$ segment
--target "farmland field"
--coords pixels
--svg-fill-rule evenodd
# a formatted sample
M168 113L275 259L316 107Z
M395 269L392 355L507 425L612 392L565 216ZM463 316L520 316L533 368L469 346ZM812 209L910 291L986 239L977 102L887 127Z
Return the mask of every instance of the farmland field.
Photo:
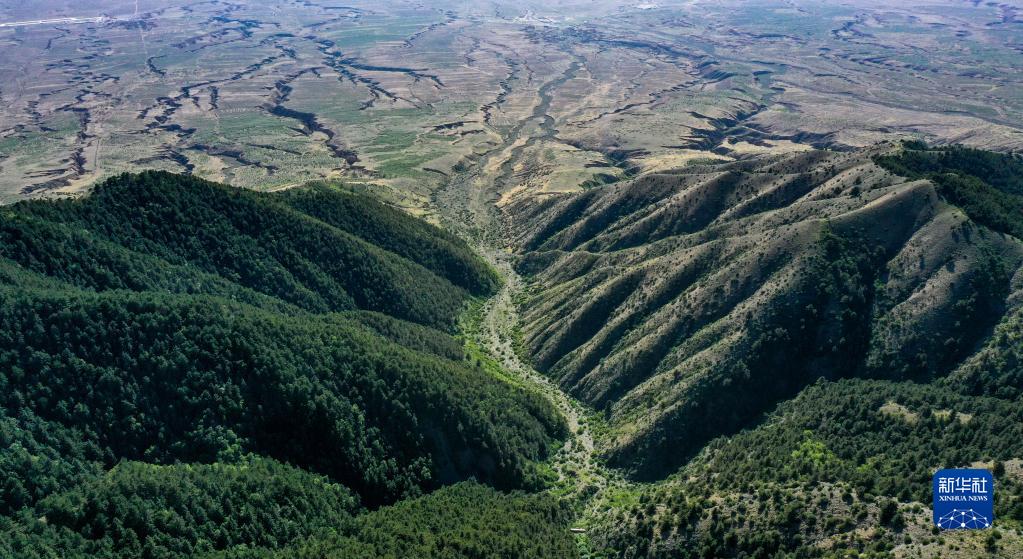
M943 0L904 8L863 0L841 4L789 0L652 2L348 2L141 1L0 4L0 200L77 192L105 177L137 168L165 169L257 189L283 188L316 179L342 178L353 184L372 184L377 193L419 214L436 213L433 195L456 170L483 163L489 194L562 192L615 180L631 172L675 167L695 157L731 158L820 147L852 147L906 135L1003 150L1023 147L1023 78L1014 64L1023 50L1022 16L1009 5Z

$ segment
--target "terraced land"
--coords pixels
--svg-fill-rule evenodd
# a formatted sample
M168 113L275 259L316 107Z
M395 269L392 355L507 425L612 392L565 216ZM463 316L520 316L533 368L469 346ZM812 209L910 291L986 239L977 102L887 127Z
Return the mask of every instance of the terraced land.
M106 2L0 3L0 200L78 192L106 176L141 168L166 169L256 189L282 188L321 178L363 184L415 213L436 214L431 198L453 175L486 157L484 188L492 195L556 193L612 182L640 171L672 168L694 158L739 158L758 153L869 145L886 138L909 135L1005 150L1023 147L1019 59L1023 43L1022 15L1012 4L945 0L896 6L861 0L839 4L793 0L650 2L376 2L131 0Z

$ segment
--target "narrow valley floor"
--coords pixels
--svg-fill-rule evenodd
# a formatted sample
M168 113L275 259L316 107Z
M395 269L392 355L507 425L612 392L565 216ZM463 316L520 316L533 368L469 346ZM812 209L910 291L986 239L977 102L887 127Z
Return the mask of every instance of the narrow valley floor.
M536 370L524 360L516 346L519 318L515 298L527 286L512 266L514 256L501 249L477 246L481 253L503 278L504 284L498 293L483 303L482 311L475 315L475 324L470 325L464 333L478 347L510 374L547 398L566 418L571 433L562 447L548 462L557 479L551 490L561 498L570 499L578 512L575 528L577 541L584 556L588 555L588 529L591 521L615 499L616 495L629 491L630 483L620 473L605 466L597 459L595 440L598 436L602 420L598 413L564 392L556 382Z

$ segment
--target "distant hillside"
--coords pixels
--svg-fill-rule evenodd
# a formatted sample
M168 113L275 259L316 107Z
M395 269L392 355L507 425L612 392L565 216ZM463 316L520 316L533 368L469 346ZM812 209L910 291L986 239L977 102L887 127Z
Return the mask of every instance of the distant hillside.
M247 545L273 550L326 531L358 541L356 515L470 478L504 489L539 487L542 476L535 464L566 431L564 421L542 396L502 382L468 359L449 333L471 294L491 294L499 280L465 244L446 233L371 200L324 187L265 195L162 172L114 177L80 200L26 202L0 209L0 480L0 555L16 557L54 556L185 557ZM535 502L553 536L565 536L556 504ZM515 507L518 497L486 492L493 505ZM455 541L481 539L466 522Z
M997 341L993 329L1010 327L1023 296L1023 243L1008 230L992 231L990 215L1022 215L1009 203L976 210L970 200L955 206L947 189L922 172L906 179L887 170L897 161L915 161L915 152L883 148L851 153L816 152L714 165L692 165L671 173L647 175L633 181L539 201L521 201L507 208L524 254L519 268L533 277L533 295L526 302L524 337L538 364L575 395L608 413L614 430L605 455L640 478L657 479L674 471L715 435L734 433L818 378L865 377L932 382L965 367ZM998 185L1019 183L1019 177L971 178L1012 202L1018 195ZM1017 363L991 382L1000 385L1017 375Z
M3 209L0 255L25 269L83 288L99 291L118 289L218 295L266 307L284 304L313 312L370 310L440 328L451 328L467 294L485 294L497 287L497 277L464 245L445 232L367 198L317 188L279 194L260 194L157 171L112 178L83 199L40 203L21 203Z

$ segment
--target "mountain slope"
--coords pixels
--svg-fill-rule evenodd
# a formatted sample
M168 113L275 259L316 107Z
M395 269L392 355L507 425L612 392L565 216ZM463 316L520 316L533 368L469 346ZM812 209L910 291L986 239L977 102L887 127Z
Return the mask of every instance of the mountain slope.
M466 358L459 342L449 334L472 293L488 294L497 286L496 276L467 246L439 230L372 201L326 188L280 194L259 194L162 172L113 178L80 200L27 202L0 209L0 478L0 530L12 556L150 556L181 557L242 546L280 548L325 531L345 535L365 509L387 505L471 478L501 489L536 488L543 480L536 464L566 432L564 421L542 395L505 382ZM488 499L513 505L518 499L496 493ZM312 200L323 219L301 210ZM465 525L466 541L484 537ZM394 224L386 229L367 228L368 223Z
M628 505L607 508L591 527L594 547L614 556L691 558L706 557L922 557L931 558L1018 557L1023 550L1019 529L1023 516L1023 471L1020 466L1023 408L1018 401L962 395L949 387L877 380L844 379L817 382L782 404L755 427L730 437L720 437L709 443L697 457L663 482L641 485L634 493L618 499ZM947 465L992 468L997 479L995 530L935 533L930 512L932 472Z
M295 193L267 194L231 189L194 178L182 179L161 171L119 176L98 186L86 198L35 204L24 202L4 209L1 255L27 269L88 289L164 290L177 293L210 293L267 305L264 295L314 313L355 309L371 310L432 326L451 328L467 293L483 294L495 289L497 277L464 246L439 229L398 216L395 210L363 197L317 189ZM376 231L365 226L368 222L405 224ZM300 208L311 204L327 216L322 220ZM431 250L415 251L407 249L420 243Z
M575 544L568 531L571 509L543 494L500 493L490 488L469 482L444 488L421 498L408 500L358 517L349 533L343 536L329 535L311 539L301 544L274 551L241 548L213 556L219 559L374 559L384 557L477 557L500 558L506 557L569 558L577 556Z
M604 451L610 461L643 479L658 479L674 471L714 436L734 433L818 378L865 377L927 381L950 374L984 344L997 324L1019 307L1023 286L1023 242L1006 232L991 230L971 212L951 204L946 189L923 175L904 178L880 166L894 157L912 157L894 146L848 153L816 152L714 165L695 165L573 195L515 201L504 208L524 254L519 268L533 277L531 295L525 302L524 338L537 363L571 393L609 414L612 430Z

